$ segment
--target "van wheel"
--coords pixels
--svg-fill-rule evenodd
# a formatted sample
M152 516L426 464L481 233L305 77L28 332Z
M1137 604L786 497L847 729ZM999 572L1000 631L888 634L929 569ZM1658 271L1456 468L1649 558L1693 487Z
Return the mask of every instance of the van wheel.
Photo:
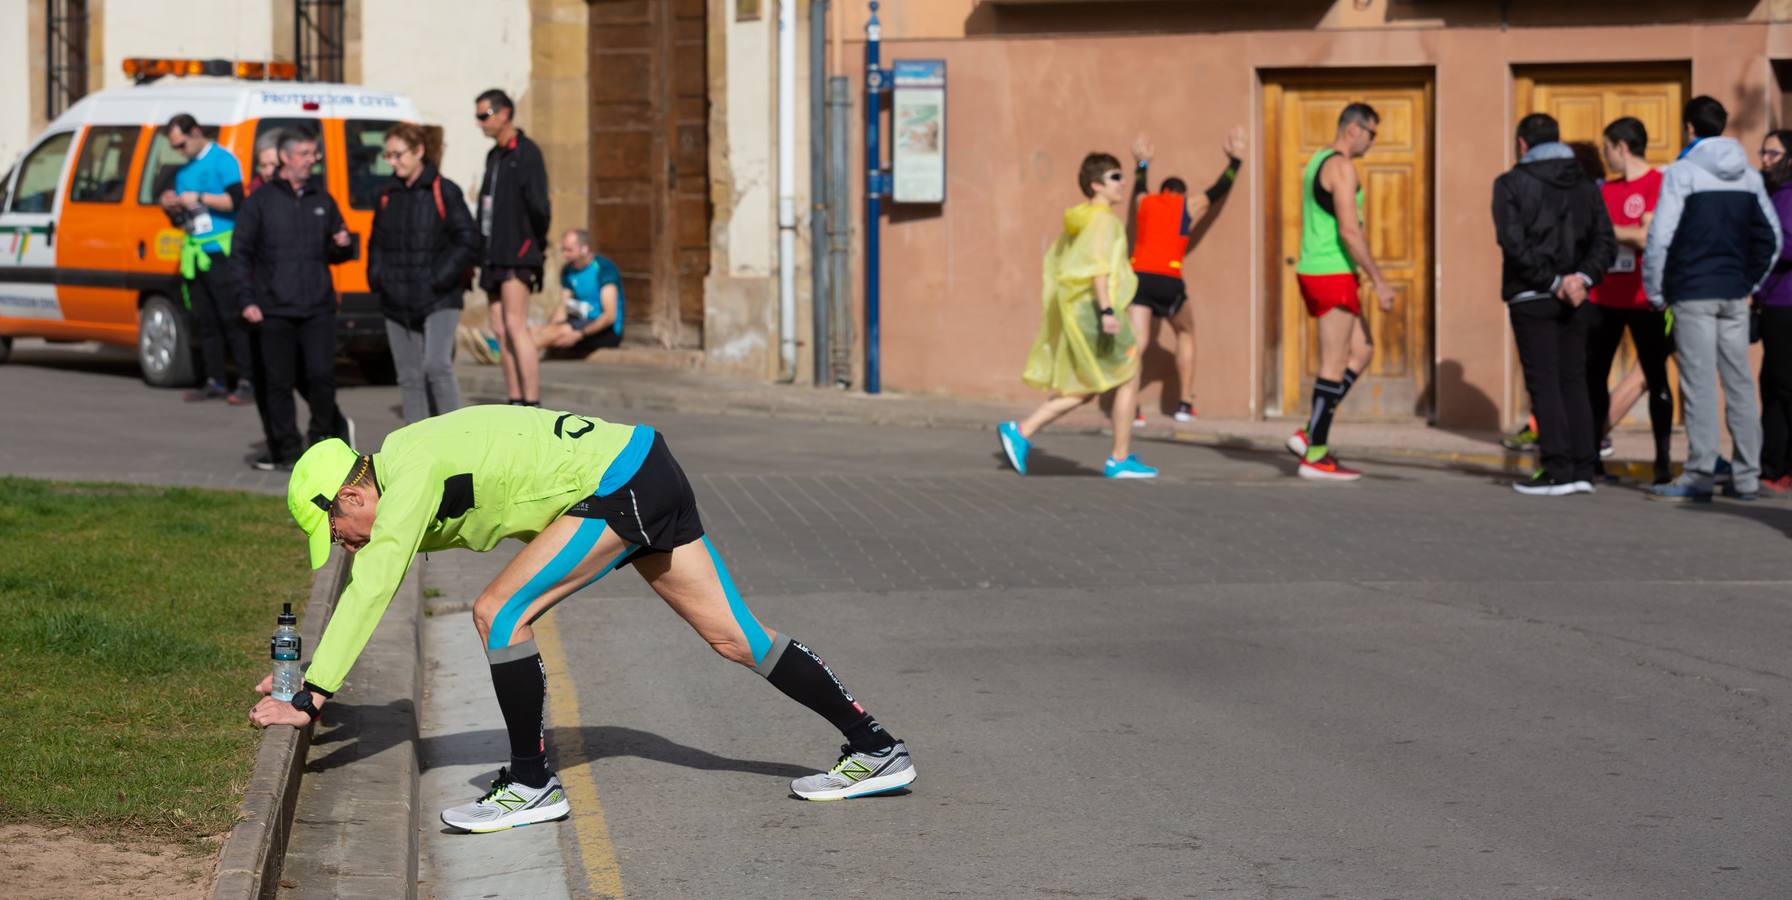
M12 349L13 339L11 336L0 336L0 363L4 363L9 360Z
M193 384L195 370L188 321L179 307L165 297L151 296L140 310L138 353L142 376L145 382L155 387L176 387Z
M389 352L372 352L355 358L356 364L364 378L372 385L392 385L398 382L395 363Z

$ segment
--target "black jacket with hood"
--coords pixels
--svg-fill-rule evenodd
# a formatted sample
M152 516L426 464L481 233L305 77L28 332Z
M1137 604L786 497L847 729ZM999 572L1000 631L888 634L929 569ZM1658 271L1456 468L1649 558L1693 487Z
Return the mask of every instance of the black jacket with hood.
M411 328L420 327L426 316L440 309L462 307L467 271L477 263L480 246L479 235L461 190L450 180L441 177L436 167L426 164L410 185L394 177L379 195L368 242L368 280L370 288L378 295L383 316Z
M542 267L551 214L546 166L538 146L518 128L513 138L505 144L495 146L488 152L479 195L479 225L485 240L485 251L481 264L488 267ZM486 218L486 199L490 198L489 222Z
M257 305L265 316L303 318L336 312L337 301L329 266L355 257L355 246L338 247L332 237L345 227L340 210L318 176L311 177L300 192L282 177L267 183L248 195L236 222L231 257L243 274L242 306Z
M1532 148L1518 165L1494 180L1492 211L1498 242L1503 252L1502 297L1508 303L1551 297L1564 274L1582 274L1597 284L1616 259L1616 238L1600 192L1565 145L1555 141Z

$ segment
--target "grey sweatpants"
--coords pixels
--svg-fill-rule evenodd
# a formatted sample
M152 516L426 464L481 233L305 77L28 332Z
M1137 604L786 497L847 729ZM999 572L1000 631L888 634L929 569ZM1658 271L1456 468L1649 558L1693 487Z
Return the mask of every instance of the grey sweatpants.
M1755 492L1759 487L1761 435L1755 383L1750 371L1748 356L1749 301L1745 299L1677 301L1672 308L1675 318L1674 335L1688 444L1688 455L1682 482L1709 492L1721 440L1717 410L1717 383L1720 376L1724 393L1724 412L1731 438L1734 485L1739 492Z
M400 386L403 415L407 423L415 423L431 416L457 410L461 404L453 367L456 332L461 314L460 308L437 309L427 316L421 329L413 329L389 319L384 320Z

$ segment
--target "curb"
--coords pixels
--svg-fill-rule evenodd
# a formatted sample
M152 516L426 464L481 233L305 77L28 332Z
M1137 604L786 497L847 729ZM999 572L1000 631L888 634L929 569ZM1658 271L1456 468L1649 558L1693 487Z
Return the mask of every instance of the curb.
M277 875L271 879L284 899L387 900L417 897L419 866L420 711L424 669L421 656L424 560L420 555L412 564L356 665L354 675L326 708L303 765L303 782L295 796L296 813Z
M228 834L221 850L216 875L209 896L214 900L252 900L273 895L278 886L279 874L296 804L296 800L313 729L281 728L264 730L257 750L256 759L240 810L240 819ZM300 631L306 647L314 647L341 591L349 568L346 554L337 551L314 576Z

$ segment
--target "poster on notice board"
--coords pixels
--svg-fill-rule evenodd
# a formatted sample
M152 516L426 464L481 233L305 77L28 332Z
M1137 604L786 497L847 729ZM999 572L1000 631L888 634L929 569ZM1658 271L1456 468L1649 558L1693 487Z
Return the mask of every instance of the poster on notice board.
M892 113L893 148L892 152L893 174L892 200L898 203L940 204L945 201L946 97L946 65L944 60L896 60L892 68L894 98Z

